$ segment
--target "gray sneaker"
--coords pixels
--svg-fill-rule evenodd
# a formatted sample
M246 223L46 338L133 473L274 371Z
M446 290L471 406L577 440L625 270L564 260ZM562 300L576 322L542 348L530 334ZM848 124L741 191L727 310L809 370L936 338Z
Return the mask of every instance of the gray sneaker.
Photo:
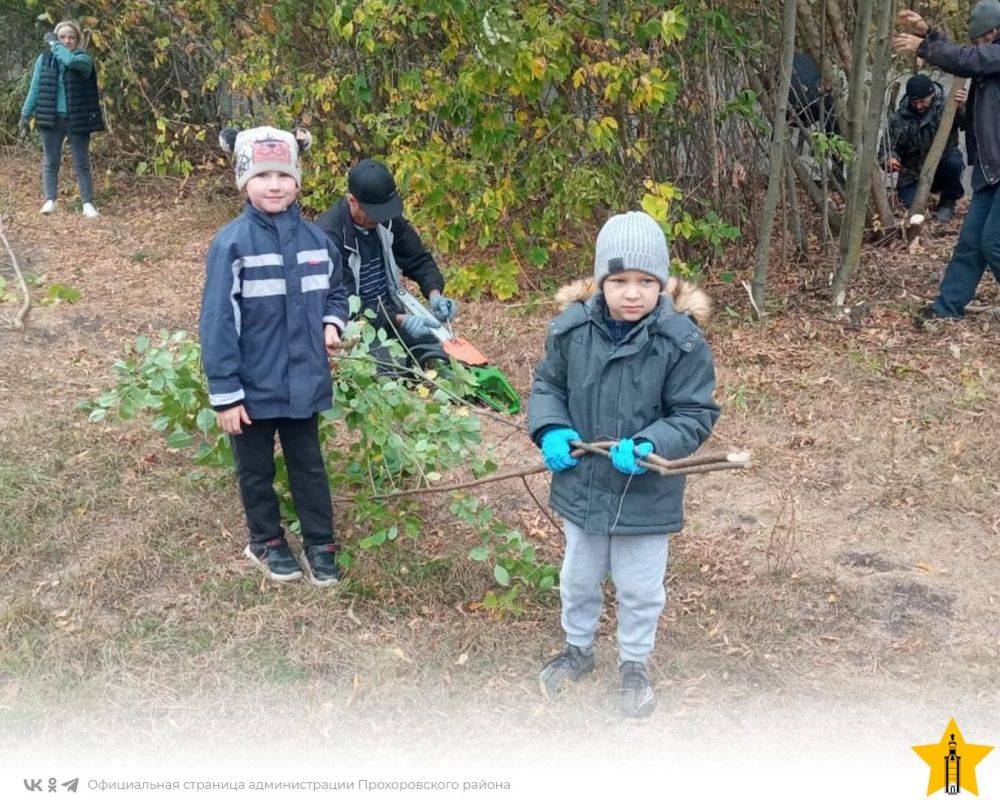
M939 223L948 223L953 219L955 214L953 205L940 205L936 213L936 218Z
M646 674L644 665L637 662L629 661L620 664L621 694L621 710L623 715L630 718L643 718L648 716L654 711L656 704L655 696L652 683Z
M593 653L587 653L577 646L567 645L565 650L545 664L540 674L539 681L541 690L544 696L550 699L556 696L565 688L567 681L577 681L594 670L595 664L595 657Z

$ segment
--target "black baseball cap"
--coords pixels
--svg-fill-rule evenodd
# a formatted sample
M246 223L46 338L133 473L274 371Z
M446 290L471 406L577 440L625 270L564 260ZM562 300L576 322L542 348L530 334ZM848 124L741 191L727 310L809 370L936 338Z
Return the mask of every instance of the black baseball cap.
M385 165L373 159L364 159L356 164L350 171L348 177L348 190L359 202L367 216L374 222L385 222L402 214L402 203L397 191L393 177Z

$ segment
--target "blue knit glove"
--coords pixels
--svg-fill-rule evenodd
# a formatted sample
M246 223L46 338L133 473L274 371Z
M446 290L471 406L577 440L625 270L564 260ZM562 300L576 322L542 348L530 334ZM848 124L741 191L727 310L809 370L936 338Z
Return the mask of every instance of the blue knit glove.
M441 324L438 320L425 317L407 314L405 315L401 324L402 329L410 336L416 338L424 338L430 336L432 329L440 328Z
M570 441L583 439L577 431L570 428L554 428L544 434L541 441L541 447L545 466L554 472L559 472L577 465L579 461L571 456Z
M616 470L628 475L644 474L648 470L638 465L637 461L645 458L653 452L655 446L646 440L636 445L633 439L622 439L610 448L611 461Z
M430 309L437 319L442 322L447 322L453 320L457 313L458 303L454 300L444 296L439 292L435 291L430 298Z

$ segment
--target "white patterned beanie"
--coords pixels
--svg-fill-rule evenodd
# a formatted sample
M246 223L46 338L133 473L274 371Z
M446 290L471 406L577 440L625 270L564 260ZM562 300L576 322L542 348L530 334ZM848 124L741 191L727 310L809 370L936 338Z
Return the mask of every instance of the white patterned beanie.
M603 226L598 235L595 249L594 280L599 289L609 274L630 270L637 270L651 275L659 280L661 286L665 286L669 277L669 251L665 234L657 221L645 212L634 211L612 216Z
M268 126L242 130L227 128L220 133L219 139L220 147L234 157L236 186L242 191L249 180L256 175L270 171L275 171L292 176L297 184L301 186L301 171L299 163L299 152L308 149L312 140L311 134L300 128L293 133Z

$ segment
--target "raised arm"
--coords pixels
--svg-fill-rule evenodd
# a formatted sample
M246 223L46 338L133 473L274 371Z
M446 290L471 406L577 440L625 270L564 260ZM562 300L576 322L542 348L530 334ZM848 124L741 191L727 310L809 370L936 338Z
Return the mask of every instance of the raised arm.
M50 50L57 60L66 68L81 72L85 74L89 74L93 67L93 60L91 56L80 50L71 51L59 41L56 41L50 45Z
M918 56L952 74L964 78L1000 75L1000 43L986 44L977 46L971 45L959 45L949 41L940 32L931 30L916 51Z

